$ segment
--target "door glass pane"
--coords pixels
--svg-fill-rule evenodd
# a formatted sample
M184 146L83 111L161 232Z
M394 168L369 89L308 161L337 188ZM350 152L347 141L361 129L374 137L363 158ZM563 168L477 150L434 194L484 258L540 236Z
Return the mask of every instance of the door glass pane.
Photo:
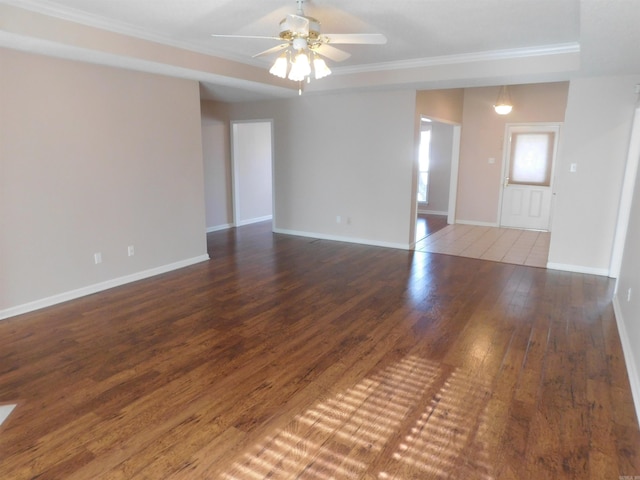
M511 148L510 178L509 183L545 186L550 186L551 168L554 140L554 132L545 132L541 133L512 133Z

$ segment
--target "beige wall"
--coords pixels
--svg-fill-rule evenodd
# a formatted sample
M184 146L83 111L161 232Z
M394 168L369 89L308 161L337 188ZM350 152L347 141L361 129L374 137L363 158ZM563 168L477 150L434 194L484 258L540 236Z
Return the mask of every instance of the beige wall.
M205 189L206 224L209 231L230 227L233 223L233 202L231 185L232 179L232 169L230 155L230 127L228 105L224 103L208 101L203 101L201 106Z
M505 125L509 123L563 122L567 102L568 82L526 85L518 85L510 87L514 108L511 114L504 116L497 115L492 107L498 96L499 87L473 88L465 89L458 182L458 195L456 207L456 221L480 224L497 225L503 164L503 148ZM489 163L490 158L495 159L495 163Z
M635 85L640 83L640 75L631 76L588 78L572 80L569 92L566 121L560 142L556 178L556 191L549 259L552 266L563 269L587 271L607 276L609 270L625 163L629 142L631 125L636 100ZM569 173L570 163L577 163L577 172Z
M418 91L416 95L416 110L418 115L422 115L436 120L443 121L448 123L461 124L463 116L464 96L464 89L442 89L438 90L430 90Z
M230 109L230 120L274 119L274 129L275 229L279 231L374 244L406 248L410 242L410 209L415 197L410 194L415 153L414 130L415 92L411 91L304 96L290 100L231 104ZM341 222L337 224L336 216L341 216Z
M112 286L118 280L206 258L206 250L199 95L198 82L181 80L74 62L0 49L1 76L0 85L0 317L15 314L22 307L48 299L53 303L90 286ZM94 265L93 254L102 252L103 264ZM127 257L128 245L135 246L135 256Z

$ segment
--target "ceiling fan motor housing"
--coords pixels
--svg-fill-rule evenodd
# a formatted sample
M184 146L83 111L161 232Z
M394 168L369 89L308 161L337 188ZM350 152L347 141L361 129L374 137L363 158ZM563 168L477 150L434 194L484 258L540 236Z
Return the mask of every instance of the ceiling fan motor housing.
M290 41L296 38L302 37L312 41L318 40L320 33L320 22L313 17L303 16L304 18L308 20L308 33L304 34L292 30L288 22L288 17L284 18L280 23L280 28L279 37L285 40Z

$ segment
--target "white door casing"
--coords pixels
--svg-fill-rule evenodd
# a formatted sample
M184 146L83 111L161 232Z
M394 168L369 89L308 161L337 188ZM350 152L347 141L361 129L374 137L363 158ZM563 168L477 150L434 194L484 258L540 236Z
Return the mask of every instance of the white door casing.
M553 196L553 173L560 129L560 124L533 124L521 125L507 124L505 134L504 165L501 201L500 226L505 227L549 231Z

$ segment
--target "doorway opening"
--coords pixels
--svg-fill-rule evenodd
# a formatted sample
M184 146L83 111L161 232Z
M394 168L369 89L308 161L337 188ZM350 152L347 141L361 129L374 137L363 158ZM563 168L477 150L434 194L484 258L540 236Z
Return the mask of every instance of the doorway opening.
M255 120L253 121L231 122L231 146L233 198L233 222L235 226L240 226L274 219L273 196L273 120Z
M455 220L454 216L457 180L457 171L460 137L460 126L420 115L420 125L418 151L416 212L414 241L417 242L434 233Z

